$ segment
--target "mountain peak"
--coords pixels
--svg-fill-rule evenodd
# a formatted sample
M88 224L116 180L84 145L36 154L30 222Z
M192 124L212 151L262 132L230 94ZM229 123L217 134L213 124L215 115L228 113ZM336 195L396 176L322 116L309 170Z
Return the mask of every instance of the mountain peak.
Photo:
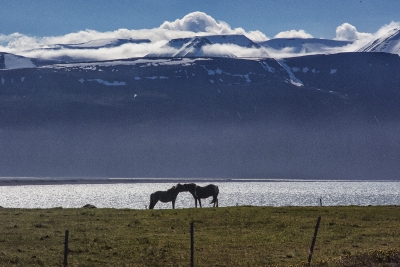
M247 37L243 35L236 34L234 35L215 35L197 36L186 38L182 38L172 39L161 48L172 48L178 50L172 54L150 54L145 57L157 57L161 56L172 57L205 57L209 56L228 57L234 58L236 55L229 53L219 54L221 53L215 54L211 52L205 52L203 48L210 45L235 45L244 48L261 48L261 46L251 40Z
M383 52L395 54L400 54L400 27L398 27L391 30L386 34L385 35L370 42L366 45L360 49L359 48L358 52Z

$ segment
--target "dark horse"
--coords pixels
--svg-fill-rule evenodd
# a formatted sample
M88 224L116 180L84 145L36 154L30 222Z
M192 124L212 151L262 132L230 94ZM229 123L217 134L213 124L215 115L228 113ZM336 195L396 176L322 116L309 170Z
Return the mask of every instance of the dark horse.
M150 197L150 202L149 209L153 209L157 202L160 201L165 203L166 202L171 202L172 200L172 204L173 210L175 207L175 202L178 194L184 190L185 189L182 184L179 183L166 191L157 191L151 194Z
M200 207L202 207L201 202L201 198L207 198L211 196L213 197L213 199L210 203L210 204L214 204L213 207L218 207L218 198L219 190L218 186L214 185L215 184L210 184L204 187L199 186L193 183L189 184L184 184L183 187L186 188L182 191L189 191L192 195L195 200L195 206L197 209L197 200L199 203Z

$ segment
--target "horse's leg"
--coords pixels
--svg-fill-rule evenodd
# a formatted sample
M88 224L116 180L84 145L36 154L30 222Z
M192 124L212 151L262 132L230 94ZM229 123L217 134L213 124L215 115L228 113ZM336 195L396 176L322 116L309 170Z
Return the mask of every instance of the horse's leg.
M202 208L201 199L199 197L198 201L199 201L200 208Z
M195 201L195 206L197 209L197 199L198 198L194 197Z
M210 202L214 204L213 207L218 207L218 199L216 195L214 197L213 195L213 200L214 201Z
M151 194L150 199L149 209L153 209L155 205L153 202L153 194Z
M158 200L154 201L151 201L149 209L153 209L156 204L157 204Z

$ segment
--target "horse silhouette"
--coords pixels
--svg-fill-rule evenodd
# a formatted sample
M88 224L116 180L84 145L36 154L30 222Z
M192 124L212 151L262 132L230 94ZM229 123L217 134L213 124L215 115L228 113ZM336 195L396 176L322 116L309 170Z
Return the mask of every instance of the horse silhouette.
M178 194L184 190L185 189L182 184L179 183L166 191L157 191L151 194L150 197L150 202L149 209L153 209L155 205L156 205L158 201L164 202L164 203L173 201L172 202L172 208L175 209L175 202Z
M210 204L214 204L213 207L218 207L218 198L219 190L218 186L214 185L215 184L210 184L204 187L199 186L193 183L189 183L191 184L183 184L184 190L182 191L186 191L190 192L195 200L195 206L197 209L197 200L199 203L201 209L202 206L201 201L202 197L204 199L212 196L214 198L213 199L210 203Z

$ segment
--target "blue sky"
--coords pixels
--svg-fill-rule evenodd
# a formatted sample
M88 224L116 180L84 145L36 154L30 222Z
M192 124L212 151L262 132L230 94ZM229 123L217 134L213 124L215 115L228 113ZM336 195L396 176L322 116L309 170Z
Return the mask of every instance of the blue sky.
M331 39L335 38L335 31L338 26L346 22L356 27L359 32L373 33L387 23L400 21L400 0L394 0L253 0L201 0L197 1L181 0L120 0L116 1L94 0L79 1L75 0L19 0L12 1L2 0L0 12L0 34L7 35L17 32L26 35L39 37L50 36L58 36L82 30L90 29L102 32L107 31L113 31L121 28L132 29L150 29L158 27L165 21L173 21L195 11L201 11L211 16L217 21L224 21L234 28L240 27L247 31L259 30L270 38L283 31L303 29L314 37L321 37Z

